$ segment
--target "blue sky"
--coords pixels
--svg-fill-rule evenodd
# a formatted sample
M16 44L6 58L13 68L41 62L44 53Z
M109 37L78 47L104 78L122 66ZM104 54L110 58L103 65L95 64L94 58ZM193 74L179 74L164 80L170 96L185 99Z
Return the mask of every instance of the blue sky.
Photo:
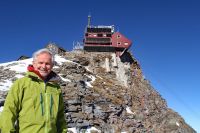
M92 25L115 25L115 30L119 31L134 42L130 50L139 62L145 76L152 84L157 91L167 100L168 106L178 112L185 120L189 124L200 133L200 128L198 124L200 123L200 100L199 96L200 88L199 78L200 72L200 12L200 1L196 0L136 0L103 0L99 1L91 0L44 0L1 0L0 3L0 63L11 61L15 60L22 55L31 56L34 51L45 46L50 41L54 42L58 44L69 51L72 50L73 41L82 41L84 29L87 23L87 15L90 13L92 17Z

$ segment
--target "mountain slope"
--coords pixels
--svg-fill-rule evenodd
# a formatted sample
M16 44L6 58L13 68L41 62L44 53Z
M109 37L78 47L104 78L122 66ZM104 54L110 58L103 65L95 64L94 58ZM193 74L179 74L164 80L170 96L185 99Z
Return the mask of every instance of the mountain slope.
M53 70L61 76L60 86L61 84L66 110L66 119L68 123L69 132L90 132L95 133L99 132L104 133L118 133L122 132L133 133L149 132L156 133L196 133L190 126L186 124L183 118L177 113L167 107L167 103L143 76L142 71L136 59L129 52L125 52L121 58L116 57L115 53L91 52L86 52L77 50L77 51L66 52L60 56L56 55L56 65ZM8 90L13 81L22 76L26 70L26 66L31 63L31 59L27 59L20 61L12 62L0 65L0 92L1 106L2 106Z

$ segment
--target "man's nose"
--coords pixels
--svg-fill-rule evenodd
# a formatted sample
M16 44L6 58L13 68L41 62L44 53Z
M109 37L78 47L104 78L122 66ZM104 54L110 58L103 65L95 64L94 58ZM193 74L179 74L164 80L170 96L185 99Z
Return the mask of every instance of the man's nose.
M42 64L42 67L45 68L46 68L46 64Z

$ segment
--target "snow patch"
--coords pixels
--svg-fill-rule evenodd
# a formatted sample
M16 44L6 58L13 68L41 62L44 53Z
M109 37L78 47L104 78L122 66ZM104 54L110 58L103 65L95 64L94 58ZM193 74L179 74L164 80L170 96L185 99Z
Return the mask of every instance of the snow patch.
M126 107L126 109L127 113L132 114L133 114L134 116L135 112L132 112L130 109L130 107Z
M70 131L74 133L77 133L76 128L68 128L68 131Z
M176 124L177 126L181 126L180 125L177 121Z
M20 78L24 77L25 76L21 74L18 74L14 76L19 79Z
M66 82L71 82L71 80L64 78L60 75L59 75L61 79L62 80Z
M85 82L86 86L87 86L92 88L93 86L89 83L91 82Z
M10 88L12 84L12 81L8 80L3 81L5 82L0 82L0 91L8 91Z
M91 79L91 81L87 82L86 80L85 84L89 87L94 87L90 84L94 82L96 78L92 75L86 75L87 77Z
M96 77L101 78L99 79L103 79L103 78L97 75Z
M86 66L85 69L90 72L93 72L88 68L90 67Z
M90 133L92 131L98 131L96 132L101 133L101 131L94 127L90 127L92 128L88 128L86 131L86 133Z
M6 63L4 63L0 64L0 66L3 66L5 70L6 69L9 69L15 71L19 73L26 72L27 70L27 66L30 64L32 64L32 58L28 59L18 61L14 61Z
M62 56L55 55L55 60L60 66L63 62L67 62L67 60L66 59L61 57Z
M0 109L0 114L3 110L3 106L1 106Z
M91 133L91 131L98 131L96 132L101 133L101 131L94 127L90 127L86 129L85 132L86 133ZM68 128L68 131L70 131L74 133L79 133L79 130L78 132L76 128Z

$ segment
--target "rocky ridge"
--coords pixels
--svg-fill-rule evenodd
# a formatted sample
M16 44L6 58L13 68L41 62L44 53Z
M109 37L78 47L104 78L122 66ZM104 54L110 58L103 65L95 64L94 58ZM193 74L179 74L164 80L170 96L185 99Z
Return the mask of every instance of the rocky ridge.
M121 133L119 132L136 133L148 132L157 133L191 133L195 132L190 126L185 123L182 117L172 110L168 108L166 102L154 88L153 89L148 80L144 79L140 66L134 57L128 52L126 57L123 61L113 53L89 53L78 51L66 53L65 58L77 63L75 66L69 63L64 64L59 68L64 68L64 76L72 80L62 86L64 94L66 108L68 127L77 127L81 131L90 126L94 126L102 132L105 133ZM86 82L91 82L92 86L87 86Z

